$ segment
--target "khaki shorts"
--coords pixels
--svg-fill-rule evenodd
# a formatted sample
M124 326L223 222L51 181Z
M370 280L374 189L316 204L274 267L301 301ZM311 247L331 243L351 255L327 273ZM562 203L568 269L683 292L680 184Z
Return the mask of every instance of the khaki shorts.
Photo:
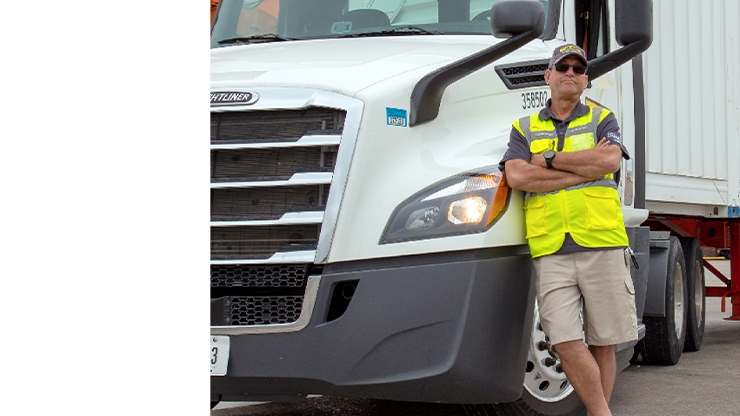
M542 256L533 260L537 275L537 289L539 313L544 332L548 335L552 344L584 339L588 345L613 345L638 339L635 300L635 292L626 256L623 249L615 249ZM581 307L583 301L583 324L581 320Z

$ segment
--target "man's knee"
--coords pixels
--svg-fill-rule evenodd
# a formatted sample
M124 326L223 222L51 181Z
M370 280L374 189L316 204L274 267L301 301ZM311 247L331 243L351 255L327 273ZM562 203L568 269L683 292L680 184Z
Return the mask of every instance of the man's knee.
M554 345L553 347L558 354L562 357L564 356L568 357L579 353L586 349L586 347L582 340L573 340L571 341L567 341L560 343Z
M600 345L589 345L588 349L589 349L594 356L607 356L614 355L614 345L598 346Z

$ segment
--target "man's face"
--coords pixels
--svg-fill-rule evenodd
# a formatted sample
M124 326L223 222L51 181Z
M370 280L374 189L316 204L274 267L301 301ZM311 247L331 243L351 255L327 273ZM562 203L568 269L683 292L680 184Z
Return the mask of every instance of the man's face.
M561 98L574 98L579 99L581 95L588 83L588 76L575 73L573 68L568 68L567 72L563 73L558 71L553 67L545 71L545 81L550 86L552 97L556 99ZM567 56L560 61L559 64L576 65L583 65L582 61L574 56Z

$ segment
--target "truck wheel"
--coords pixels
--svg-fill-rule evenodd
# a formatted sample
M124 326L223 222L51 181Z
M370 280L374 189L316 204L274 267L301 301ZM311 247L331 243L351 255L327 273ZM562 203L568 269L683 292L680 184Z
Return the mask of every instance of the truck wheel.
M646 334L644 340L644 357L647 364L673 365L678 362L684 347L686 337L687 297L687 275L684 257L680 242L677 237L671 237L669 250L665 290L665 317L643 317L646 328Z
M522 396L514 402L504 403L472 405L464 405L467 416L586 416L586 408L565 376L559 358L550 345L549 339L544 333L540 324L538 310L535 303L534 322L526 370Z
M681 239L687 270L687 286L688 290L686 338L684 347L684 351L698 351L701 347L703 340L705 325L705 281L702 251L698 239L694 238Z

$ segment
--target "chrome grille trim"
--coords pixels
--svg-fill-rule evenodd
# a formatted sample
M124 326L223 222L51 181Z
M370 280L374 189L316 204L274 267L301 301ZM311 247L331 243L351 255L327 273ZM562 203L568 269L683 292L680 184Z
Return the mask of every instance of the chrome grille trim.
M250 259L228 260L211 260L209 264L221 264L225 265L230 264L272 264L295 263L302 263L313 262L316 255L316 250L307 250L305 251L283 252L276 253L268 259Z
M264 143L236 144L218 144L210 146L211 150L232 150L256 148L278 148L299 147L322 146L332 146L339 145L341 140L341 135L308 135L303 137L296 142Z
M242 182L220 182L211 184L211 189L237 188L258 187L292 186L297 185L310 185L331 184L333 175L331 172L310 172L308 173L295 173L289 180L277 181L264 181Z
M254 226L282 225L289 224L301 224L322 223L324 216L324 211L315 211L313 212L292 212L284 214L280 219L274 220L258 220L236 221L223 221L211 222L211 227Z

